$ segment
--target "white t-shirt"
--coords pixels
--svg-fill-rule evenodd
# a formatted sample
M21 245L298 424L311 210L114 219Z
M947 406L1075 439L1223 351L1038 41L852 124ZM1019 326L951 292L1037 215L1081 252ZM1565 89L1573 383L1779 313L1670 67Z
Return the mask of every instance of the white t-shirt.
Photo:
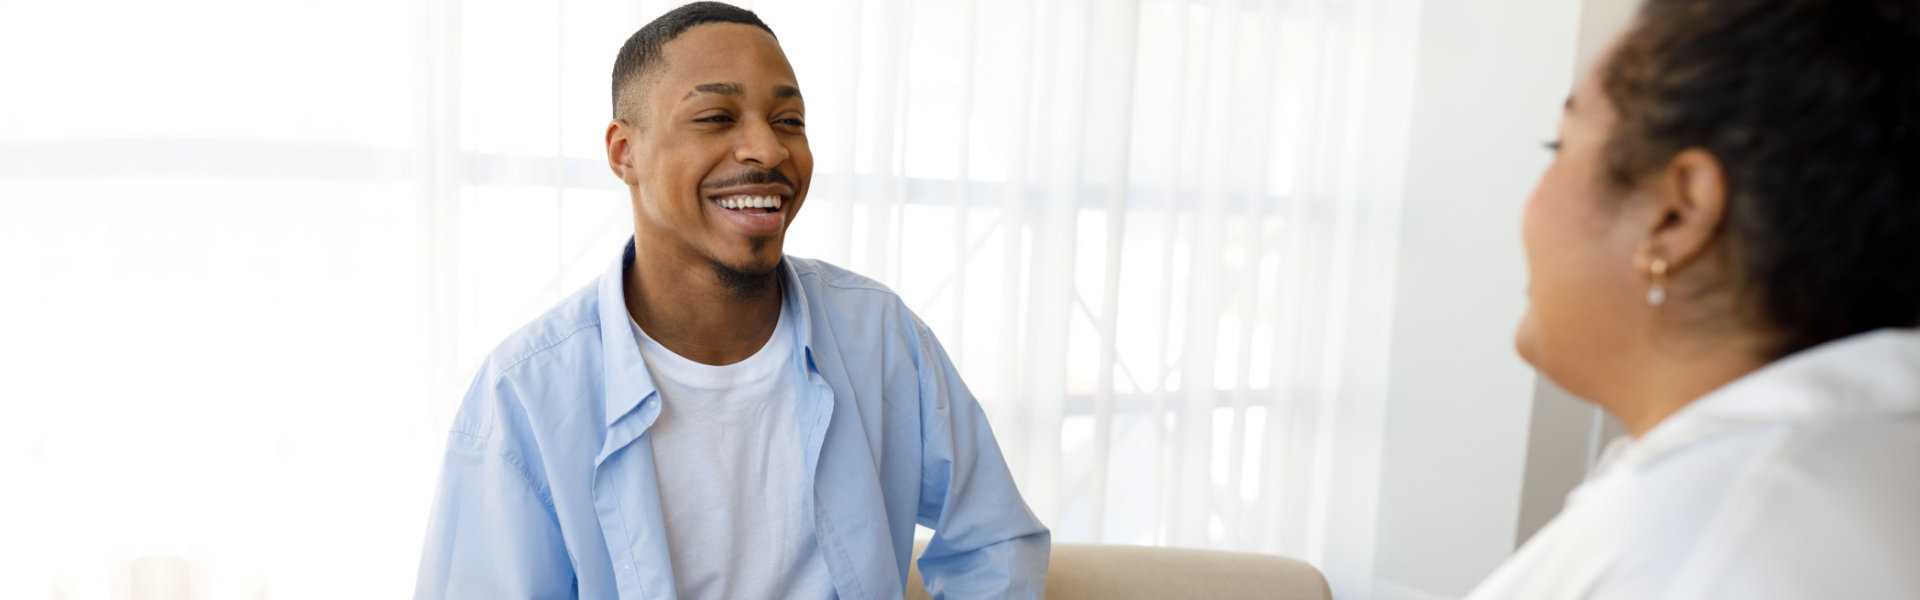
M1698 399L1637 439L1623 438L1610 445L1588 480L1570 494L1565 509L1467 597L1471 600L1704 600L1871 599L1920 597L1920 331L1890 328L1846 338L1787 357Z
M760 350L742 362L721 366L701 364L677 355L648 336L637 324L631 325L642 356L660 394L663 412L649 430L677 596L682 600L750 598L835 598L835 592L803 501L808 485L795 415L798 379L791 361L794 346L791 316L783 310L774 333Z

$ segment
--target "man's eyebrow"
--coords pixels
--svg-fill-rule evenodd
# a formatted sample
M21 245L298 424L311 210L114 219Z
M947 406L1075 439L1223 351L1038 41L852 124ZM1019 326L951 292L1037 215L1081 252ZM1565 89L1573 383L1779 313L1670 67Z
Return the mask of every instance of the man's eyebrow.
M797 87L784 85L775 86L774 93L776 99L802 98L802 94Z
M744 91L740 85L732 83L708 83L695 86L682 100L688 99L702 93L714 94L737 97L744 97Z

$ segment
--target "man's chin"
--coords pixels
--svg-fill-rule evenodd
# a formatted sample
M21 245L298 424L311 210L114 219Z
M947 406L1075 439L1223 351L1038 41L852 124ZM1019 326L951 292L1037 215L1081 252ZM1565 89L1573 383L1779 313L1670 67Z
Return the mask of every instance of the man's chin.
M744 256L724 258L713 258L712 261L716 269L724 269L743 276L768 276L773 274L778 268L783 255L776 250L762 249Z
M776 288L778 279L777 271L780 263L780 255L776 253L769 256L755 256L745 260L712 260L711 264L717 278L737 296L743 298L756 296Z

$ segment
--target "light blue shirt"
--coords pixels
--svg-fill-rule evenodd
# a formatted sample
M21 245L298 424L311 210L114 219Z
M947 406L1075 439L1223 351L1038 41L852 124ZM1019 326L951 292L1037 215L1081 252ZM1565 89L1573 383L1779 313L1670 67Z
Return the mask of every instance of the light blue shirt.
M415 593L417 599L583 599L672 600L675 593L648 429L661 414L661 400L628 326L623 280L634 253L630 242L624 254L595 282L509 337L485 359L453 422ZM931 333L894 293L876 282L825 263L788 256L781 262L785 309L802 318L795 322L791 366L799 376L795 421L810 474L803 499L840 599L896 600L903 596L916 522L936 531L918 563L927 588L937 598L1041 598L1051 537L1021 499L980 407Z

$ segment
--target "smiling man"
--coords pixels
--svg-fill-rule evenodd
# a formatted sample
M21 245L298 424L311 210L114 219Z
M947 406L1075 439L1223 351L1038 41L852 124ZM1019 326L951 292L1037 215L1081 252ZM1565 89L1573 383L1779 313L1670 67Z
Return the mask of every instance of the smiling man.
M621 49L613 74L614 117L605 134L609 167L630 189L636 236L600 279L511 336L485 359L453 423L417 586L417 598L588 598L599 599L902 598L916 523L936 531L919 562L929 592L944 598L1040 598L1044 584L1050 536L1020 498L981 410L930 331L891 290L829 264L783 255L783 235L805 202L812 169L801 89L772 31L750 11L704 1L681 7L642 27Z

